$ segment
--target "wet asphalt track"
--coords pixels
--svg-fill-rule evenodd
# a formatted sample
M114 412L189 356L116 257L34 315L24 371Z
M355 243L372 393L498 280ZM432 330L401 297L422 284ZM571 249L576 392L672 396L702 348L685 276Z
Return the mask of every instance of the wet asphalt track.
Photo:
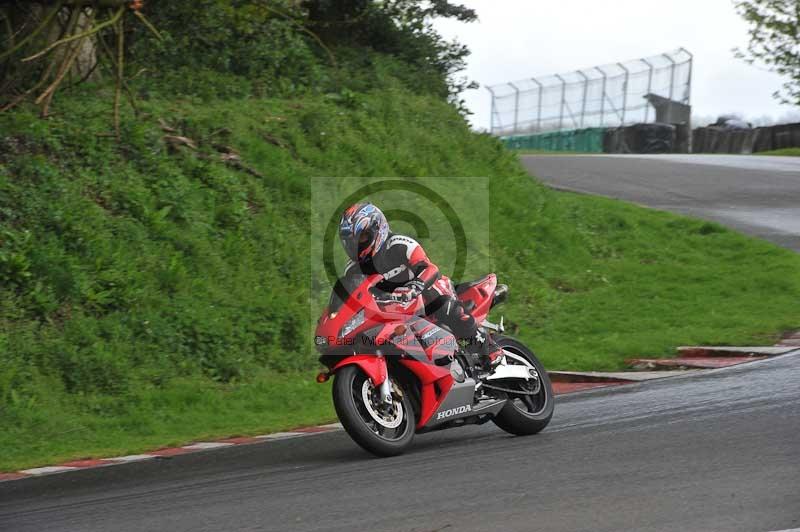
M180 456L174 458L0 484L0 531L78 531L82 532L327 530L414 531L464 530L543 531L771 531L800 528L800 353L696 376L672 378L610 390L597 390L559 399L554 420L546 431L533 437L509 437L491 425L458 429L419 437L411 453L391 459L372 459L355 447L343 432Z
M564 189L603 195L716 221L800 252L800 157L743 156L738 155L619 155L576 156L555 155L551 156L523 156L522 161L531 172L547 183Z
M412 451L401 457L380 460L368 457L341 432L40 478L0 483L0 531L140 531L393 530L694 531L772 531L800 528L800 353L734 368L560 398L551 427L536 437L512 438L490 425L453 430L418 437ZM645 204L711 218L798 250L800 242L795 226L800 202L800 174L792 164L737 157L704 160L714 164L687 164L678 157L655 159L598 157L539 157L526 160L539 176L560 186L624 198Z

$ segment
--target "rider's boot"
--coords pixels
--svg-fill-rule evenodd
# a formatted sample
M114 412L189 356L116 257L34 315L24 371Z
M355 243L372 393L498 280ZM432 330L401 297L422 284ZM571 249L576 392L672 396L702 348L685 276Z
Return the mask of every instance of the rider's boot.
M470 338L467 342L466 347L467 351L479 357L482 368L487 371L491 371L501 362L503 354L502 348L498 345L490 335L478 328L474 337Z

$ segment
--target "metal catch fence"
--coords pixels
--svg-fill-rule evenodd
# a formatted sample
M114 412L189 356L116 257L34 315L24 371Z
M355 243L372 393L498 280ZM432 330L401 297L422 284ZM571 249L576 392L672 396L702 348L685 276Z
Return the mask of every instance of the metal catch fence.
M657 100L690 104L693 55L683 47L675 51L650 57L574 71L569 73L538 77L486 87L491 94L491 134L506 136L553 131L599 127L616 127L628 124L654 122L656 115L653 103Z

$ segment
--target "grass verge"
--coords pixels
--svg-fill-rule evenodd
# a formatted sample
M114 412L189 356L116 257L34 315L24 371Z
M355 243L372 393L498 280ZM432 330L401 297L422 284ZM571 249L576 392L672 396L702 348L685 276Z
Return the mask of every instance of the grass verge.
M509 306L500 310L510 321L513 331L535 347L547 367L574 370L615 370L624 368L626 359L638 356L670 356L678 345L761 345L774 343L777 331L788 330L800 323L800 302L793 299L800 291L799 255L763 241L741 235L715 223L692 219L604 198L551 190L530 221L509 226L507 249L530 250L525 259L503 261L497 266L511 285Z
M158 389L140 390L123 409L110 412L98 397L93 400L93 407L84 404L77 408L51 401L41 404L26 422L4 427L0 437L0 471L10 471L83 458L121 456L199 441L235 436L256 435L334 421L335 415L330 398L330 385L317 384L312 373L266 374L255 375L249 382L225 386L194 378L177 379Z
M800 157L800 147L795 148L787 148L775 150L754 153L756 155L784 156L789 156Z

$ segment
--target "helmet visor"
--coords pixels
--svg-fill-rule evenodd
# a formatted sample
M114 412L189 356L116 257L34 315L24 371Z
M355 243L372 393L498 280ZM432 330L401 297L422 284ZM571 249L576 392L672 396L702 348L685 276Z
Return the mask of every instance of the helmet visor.
M358 238L358 255L360 259L363 256L364 252L371 249L373 245L374 241L374 233L371 228L366 228L359 233Z
M371 248L374 242L374 236L375 234L371 227L368 227L359 232L355 235L347 235L341 237L342 244L348 256L352 261L357 262L359 261L363 253Z
M349 259L357 263L358 257L358 251L359 249L358 240L355 236L351 235L341 236L341 242L346 253Z

